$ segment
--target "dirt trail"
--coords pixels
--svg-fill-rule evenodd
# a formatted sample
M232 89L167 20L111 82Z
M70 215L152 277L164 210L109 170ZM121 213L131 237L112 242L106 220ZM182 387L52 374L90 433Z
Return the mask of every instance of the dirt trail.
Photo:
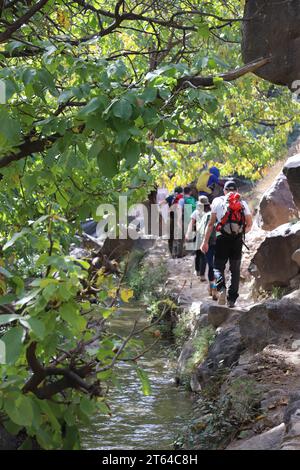
M241 373L251 377L255 382L257 387L262 389L263 393L262 408L262 413L258 421L251 424L246 428L255 439L238 439L228 447L232 449L257 449L257 442L260 442L259 448L269 448L269 443L262 433L278 426L283 422L283 416L291 394L298 391L300 386L300 351L291 347L295 338L292 334L280 344L268 346L256 355L247 350L241 357L239 363L231 372L237 376ZM169 254L167 241L158 240L149 257L152 262L165 262L168 268L168 286L171 292L180 292L179 303L186 309L200 314L201 302L213 302L208 293L208 281L203 283L199 279L194 273L194 258L192 254L180 259L173 259ZM250 262L260 244L267 234L257 226L255 219L256 208L264 192L272 185L274 180L282 169L285 159L276 163L268 172L266 176L249 193L244 193L243 197L249 202L254 216L254 228L246 237L246 242L251 251L244 248L242 262L241 273L240 296L236 304L237 308L248 308L256 303L252 295L252 288L253 280L248 270ZM275 442L276 448L280 448L280 442ZM293 154L294 150L288 152Z

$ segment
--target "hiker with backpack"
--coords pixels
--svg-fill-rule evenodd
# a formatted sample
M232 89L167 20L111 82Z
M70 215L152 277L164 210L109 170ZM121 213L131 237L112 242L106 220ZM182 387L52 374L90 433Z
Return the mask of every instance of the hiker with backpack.
M197 199L192 195L192 191L190 186L186 186L183 191L183 199L182 197L179 201L179 205L184 211L184 206L186 205L191 206L190 208L191 212L194 212L196 209Z
M213 297L213 300L217 300L217 294L214 273L214 259L216 240L216 232L213 230L209 239L209 247L207 253L201 252L200 246L204 238L206 229L210 219L211 213L211 209L208 198L200 195L196 210L193 212L186 236L186 241L190 241L190 238L194 238L195 264L195 271L200 278L201 283L206 281L205 271L208 264L209 294L209 295ZM194 237L190 236L195 233Z
M237 191L237 186L235 181L227 181L224 187L224 196L218 197L212 202L211 215L200 250L207 254L209 247L209 238L215 226L216 228L216 248L214 266L214 271L216 282L216 286L219 293L218 305L225 305L227 297L227 303L230 308L233 308L239 295L240 268L245 234L251 230L252 224L252 218L250 210L246 202L242 200L240 195ZM227 294L224 271L228 261L231 274L231 281Z

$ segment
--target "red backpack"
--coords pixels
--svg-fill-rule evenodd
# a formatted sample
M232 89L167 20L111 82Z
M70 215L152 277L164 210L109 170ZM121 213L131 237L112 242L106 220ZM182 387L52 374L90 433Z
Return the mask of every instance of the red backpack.
M244 207L242 203L240 194L236 193L230 193L226 196L225 201L224 214L221 220L217 225L216 230L221 233L226 235L235 236L245 233L245 229L246 223L245 218Z
M176 204L180 202L179 201L183 198L183 194L177 194L174 199L172 203L172 204Z

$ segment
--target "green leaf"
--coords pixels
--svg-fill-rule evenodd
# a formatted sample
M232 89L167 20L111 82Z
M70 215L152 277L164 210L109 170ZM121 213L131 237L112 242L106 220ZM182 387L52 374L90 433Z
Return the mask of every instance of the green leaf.
M45 332L45 327L44 323L40 320L36 318L29 318L25 319L21 318L20 323L31 331L40 339L44 339L46 331Z
M130 139L128 143L126 145L124 151L124 156L128 165L132 167L138 162L141 150L140 145L140 144L135 141L131 139Z
M9 394L5 401L4 405L4 409L7 414L12 421L16 424L22 426L29 426L32 424L33 416L33 411L32 407L31 398L20 393L14 392Z
M1 266L0 267L0 274L4 275L7 278L12 278L13 276L10 272Z
M56 293L57 289L57 285L55 284L48 284L43 290L42 294L44 298L48 301L53 297L54 293Z
M204 39L208 39L210 34L209 25L205 22L202 21L201 23L197 24L197 30L198 36L199 36Z
M12 147L17 146L21 141L21 130L19 122L12 118L8 115L7 111L0 111L0 136L2 137L3 141L6 145L8 144Z
M129 101L124 98L121 98L120 100L113 104L112 109L113 115L120 118L125 120L129 120L132 115L132 106L129 102Z
M32 450L33 446L32 439L29 437L27 437L23 443L18 448L18 450Z
M27 46L23 43L19 41L15 40L11 40L6 44L5 48L10 54L16 49L21 49L26 47Z
M22 326L17 326L10 329L1 337L0 342L0 364L15 364L21 353L23 345L22 341L24 332Z
M12 322L21 318L23 318L19 315L15 314L3 314L5 315L0 315L0 325L4 325Z
M85 329L86 325L86 321L79 313L76 304L72 303L73 302L69 302L62 305L59 310L59 313L62 319L64 320L78 331L82 331Z
M81 259L71 258L75 261L77 261L75 262L79 264L86 270L87 270L91 267L90 266L89 262L86 261Z
M16 299L16 296L13 294L7 294L9 295L2 296L0 299L0 306L2 305L6 305L11 303L12 302Z
M98 110L104 108L105 101L103 97L94 97L96 98L92 98L89 103L80 110L78 114L78 118L81 118L87 116L92 113L93 113Z
M19 307L21 307L37 297L39 293L42 289L40 288L38 289L32 290L32 291L17 301L16 304Z
M141 96L141 98L146 104L148 103L152 103L157 97L157 89L153 87L147 87L144 91Z
M94 414L96 406L94 401L91 399L84 397L80 400L80 408L81 410L85 415L89 417Z
M137 367L136 369L137 375L141 382L143 394L148 397L151 393L151 387L148 375L147 374L145 371Z
M20 231L21 232L16 232L12 237L3 247L3 251L4 251L10 247L14 245L15 242L24 235L28 233L29 233L29 229L25 228Z
M68 425L67 424L63 443L63 450L79 450L80 448L80 435L77 427Z
M4 426L7 431L11 434L15 436L22 430L23 426L18 425L13 422L14 421L8 420L4 420L3 423Z
M112 150L104 149L98 154L97 160L98 164L100 170L103 175L109 178L111 178L117 174L118 170L118 160L117 156Z

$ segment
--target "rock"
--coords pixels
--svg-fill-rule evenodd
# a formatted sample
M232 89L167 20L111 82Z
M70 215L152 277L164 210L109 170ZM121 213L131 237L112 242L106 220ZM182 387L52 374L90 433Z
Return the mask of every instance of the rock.
M266 346L272 343L277 343L289 333L295 333L300 334L300 305L288 299L282 299L279 301L268 301L264 303L255 305L248 311L242 314L239 321L240 333L246 346L252 350L257 352L261 350Z
M293 253L292 258L292 260L296 262L299 267L300 267L300 249L298 249Z
M283 224L287 223L298 216L298 211L294 203L293 199L286 176L280 173L270 188L266 191L261 200L259 206L259 215L260 225L263 230L271 231Z
M214 343L210 347L206 358L197 368L195 372L195 376L198 383L202 385L207 384L211 378L215 376L217 372L222 369L231 367L234 364L238 362L240 355L244 349L244 345L242 344L240 332L238 327L234 326L223 330L217 336Z
M288 182L293 198L295 204L300 211L300 153L289 158L285 164L283 171L287 178Z
M284 416L284 421L286 428L286 432L283 437L280 449L283 450L300 450L300 394L296 393L291 396L290 401L286 409Z
M299 304L300 302L300 289L298 289L288 294L281 298L283 299L290 300L294 302Z
M193 374L191 377L190 382L190 387L192 392L197 393L201 392L202 388L201 385L197 379L196 375Z
M154 246L156 240L149 238L133 240L129 238L127 239L114 239L106 238L102 247L101 252L102 254L107 256L111 259L120 260L125 256L129 254L134 251L146 252L147 251Z
M276 0L270 0L263 2L260 0L247 0L245 6L244 17L249 19L243 22L243 29L242 52L244 62L248 63L259 58L264 58L271 57L270 63L258 69L255 74L275 84L291 86L294 81L299 79L300 75L299 47L300 35L299 29L300 15L300 5L298 0L290 0L288 3Z
M182 383L183 379L189 375L191 371L189 367L188 362L191 358L195 352L195 348L194 344L193 339L189 339L184 345L180 355L178 359L177 366L176 375L176 379L175 379L177 383Z
M208 323L214 327L217 328L233 316L240 314L243 310L234 309L230 309L225 306L220 306L214 303L204 302L201 306L200 312L202 316L202 314L206 314L208 319Z
M294 352L295 351L300 349L300 340L296 340L292 342L291 348Z
M263 349L267 344L277 342L280 336L274 332L270 327L270 324L268 315L268 311L265 304L259 304L252 307L249 311L244 313L241 317L239 323L240 329L240 333L247 347L254 351L259 351Z
M199 329L206 327L209 325L208 316L208 314L203 314L197 318L196 324L196 328Z
M279 301L270 301L265 304L268 314L270 323L270 327L279 334L286 332L291 333L296 333L300 334L300 305L295 303L290 300L282 299Z
M298 273L298 275L291 279L289 283L289 287L294 290L296 290L300 289L300 276Z
M74 247L76 248L72 248L72 249L70 252L70 256L72 256L76 258L77 259L89 258L91 257L91 253L89 250L79 247Z
M273 286L283 287L287 287L291 279L295 277L299 271L299 267L296 262L291 260L292 255L298 248L300 244L300 222L293 224L285 224L270 232L258 249L252 261L252 267L254 264L256 268L251 271L255 277L257 286L267 290L271 290Z
M284 435L285 430L285 426L283 423L261 434L248 439L230 444L225 450L279 450L280 448L281 442Z

